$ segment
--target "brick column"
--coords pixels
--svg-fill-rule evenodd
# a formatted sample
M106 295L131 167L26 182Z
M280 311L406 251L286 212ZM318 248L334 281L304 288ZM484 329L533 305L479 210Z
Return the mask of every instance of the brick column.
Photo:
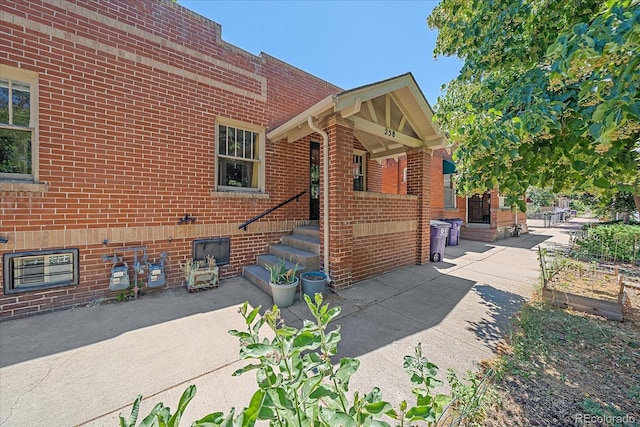
M430 229L431 211L430 188L431 166L431 151L422 147L408 151L407 156L407 194L418 195L418 218L417 241L417 251L416 264L425 264L430 261Z
M498 215L499 211L500 213L498 189L494 189L489 192L490 196L490 228L493 229L499 228L498 227L499 220Z
M331 116L322 126L329 136L329 227L330 231L329 242L329 263L331 277L335 282L336 287L343 288L352 284L353 247L353 226L350 213L353 201L353 143L354 139L352 125L347 121L336 116ZM322 236L324 226L321 213L320 227ZM325 165L321 165L322 171ZM325 208L321 205L321 211Z

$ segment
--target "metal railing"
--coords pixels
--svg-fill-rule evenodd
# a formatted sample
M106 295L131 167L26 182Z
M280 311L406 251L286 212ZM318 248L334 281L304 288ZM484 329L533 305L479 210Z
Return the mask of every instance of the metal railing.
M271 208L252 218L238 226L238 229L246 229L247 226L272 212L289 203L294 200L298 201L298 199L308 191L304 190L292 197Z

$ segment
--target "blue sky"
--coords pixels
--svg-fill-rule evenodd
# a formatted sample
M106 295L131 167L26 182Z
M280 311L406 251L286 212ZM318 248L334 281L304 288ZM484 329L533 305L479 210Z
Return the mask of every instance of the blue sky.
M354 1L302 0L275 1L243 0L230 1L194 0L178 0L181 5L222 25L222 39L253 54L266 53L345 89L350 89L408 72L412 73L431 105L435 105L443 84L455 78L462 64L457 59L440 57L435 61L433 54L437 32L429 29L425 21L438 1L372 1L358 0Z

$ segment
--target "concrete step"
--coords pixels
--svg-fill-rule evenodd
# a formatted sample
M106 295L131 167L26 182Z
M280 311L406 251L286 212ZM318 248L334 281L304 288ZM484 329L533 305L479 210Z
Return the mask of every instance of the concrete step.
M251 282L268 295L272 296L271 290L269 284L270 273L263 266L257 265L253 265L244 267L243 272L243 276L247 278Z
M298 235L302 235L316 238L319 242L320 236L320 227L316 225L308 225L306 226L299 226L294 228L293 233Z
M258 256L257 259L258 264L244 267L243 274L248 280L254 284L264 292L271 296L272 296L271 289L269 284L270 278L270 273L265 266L279 263L280 259L276 256L267 254ZM299 277L306 270L305 267L298 266L296 270L296 275ZM287 268L292 269L296 267L294 263L284 261Z
M319 270L319 255L315 253L307 251L283 244L270 245L269 253L278 257L282 258L295 264L296 263L305 267L309 271Z
M292 234L290 235L286 235L282 237L282 244L307 251L319 255L320 253L320 242L319 238L314 237L300 234Z
M280 259L284 260L287 268L292 269L296 268L296 273L299 277L302 272L319 270L319 256L320 252L319 225L309 225L307 226L300 226L295 228L293 234L283 236L281 240L281 244L271 245L268 254L264 254L257 256L255 265L244 267L243 274L248 280L254 284L264 292L272 296L271 290L269 284L270 274L266 267L280 262Z
M465 227L461 227L461 233L460 238L464 240L478 241L483 242L495 242L497 235L497 229L485 228Z
M271 265L278 264L281 258L271 254L263 254L257 256L256 263L257 265L265 268ZM306 267L302 265L298 265L297 268L295 262L290 262L285 259L285 265L287 269L293 269L296 268L296 274L299 275L306 270Z

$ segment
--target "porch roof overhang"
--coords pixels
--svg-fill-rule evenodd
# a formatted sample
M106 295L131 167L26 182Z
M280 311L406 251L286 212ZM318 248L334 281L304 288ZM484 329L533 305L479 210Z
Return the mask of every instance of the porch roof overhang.
M433 111L410 72L389 79L330 95L286 122L267 133L267 137L273 141L286 140L291 143L314 133L307 122L310 116L317 123L334 114L350 120L354 123L354 135L374 159L399 156L406 153L407 149L424 147L434 149L446 147L446 137L440 130L437 124L433 122Z

